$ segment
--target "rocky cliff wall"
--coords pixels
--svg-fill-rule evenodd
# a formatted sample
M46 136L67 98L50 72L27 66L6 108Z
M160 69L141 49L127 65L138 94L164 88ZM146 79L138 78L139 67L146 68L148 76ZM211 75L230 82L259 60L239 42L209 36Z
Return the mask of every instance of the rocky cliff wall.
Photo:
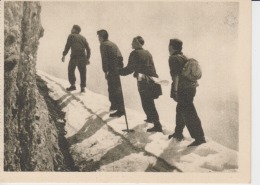
M61 166L64 160L63 156L59 149L58 142L57 130L50 116L45 102L42 96L39 94L36 83L36 67L37 51L40 37L42 37L44 32L40 19L41 7L39 2L5 2L4 7L4 57L4 144L4 167L5 171L48 171L59 170L59 166Z

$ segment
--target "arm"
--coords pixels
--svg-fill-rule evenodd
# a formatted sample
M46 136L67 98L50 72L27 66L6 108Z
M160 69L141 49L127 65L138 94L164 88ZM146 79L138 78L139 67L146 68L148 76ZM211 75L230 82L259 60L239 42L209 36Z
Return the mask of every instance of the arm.
M179 80L179 76L181 72L181 69L180 62L179 62L177 57L176 56L172 56L169 58L169 62L170 72L172 79L172 83L171 96L177 103L178 101L178 90Z
M121 69L124 67L123 58L124 57L120 56L118 58L118 67Z
M135 68L135 64L136 60L134 52L132 52L129 57L128 63L126 67L120 70L119 73L121 76L125 76L130 74L134 72Z
M87 41L86 40L85 38L85 48L87 52L87 60L89 60L91 55L91 50Z
M173 78L173 85L174 83L173 87L173 91L176 92L178 91L179 77L179 75L175 75Z
M117 46L117 51L116 52L118 53L116 53L118 64L117 62L118 65L116 66L120 69L122 69L124 67L123 58L121 53L118 47Z
M63 56L66 56L71 47L71 43L72 37L70 34L67 40L67 44L66 42L65 48L63 52Z
M106 46L101 44L100 47L101 56L102 60L102 68L105 73L109 72L108 71L108 65L109 59L108 52Z
M169 64L170 72L172 79L173 83L177 82L176 81L177 76L176 78L177 75L178 77L181 73L182 69L181 62L177 56L171 56L169 59Z

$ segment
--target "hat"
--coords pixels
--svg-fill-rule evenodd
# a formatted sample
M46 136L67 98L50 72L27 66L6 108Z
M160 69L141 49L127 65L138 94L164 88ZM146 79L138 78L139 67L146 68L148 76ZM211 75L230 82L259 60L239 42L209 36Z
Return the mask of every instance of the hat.
M177 39L170 39L170 45L171 45L173 49L180 51L182 50L182 48L183 42L181 40Z
M144 39L140 36L138 36L133 39L135 39L142 45L144 45Z
M79 25L73 25L73 29L75 29L79 34L81 31L81 29Z

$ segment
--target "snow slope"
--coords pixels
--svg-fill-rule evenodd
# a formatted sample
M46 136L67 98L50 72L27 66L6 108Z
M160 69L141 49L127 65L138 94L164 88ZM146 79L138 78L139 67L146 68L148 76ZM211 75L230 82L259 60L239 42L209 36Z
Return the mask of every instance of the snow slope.
M50 96L58 102L64 112L66 112L66 129L67 133L66 137L70 145L70 150L73 158L80 171L153 171L176 172L180 171L187 172L236 172L238 169L238 153L219 144L207 137L207 143L197 147L186 147L193 141L187 132L185 134L185 141L179 142L172 140L168 140L168 135L172 133L174 126L161 121L163 126L163 133L147 133L146 129L153 126L149 123L144 123L144 113L129 109L126 109L130 128L136 132L128 133L121 131L126 128L124 117L118 118L109 118L109 111L110 104L108 98L102 95L96 94L88 90L83 94L79 92L79 86L75 92L69 93L64 89L69 85L67 81L52 76L39 70L38 73L43 80L47 82L47 85L50 90Z

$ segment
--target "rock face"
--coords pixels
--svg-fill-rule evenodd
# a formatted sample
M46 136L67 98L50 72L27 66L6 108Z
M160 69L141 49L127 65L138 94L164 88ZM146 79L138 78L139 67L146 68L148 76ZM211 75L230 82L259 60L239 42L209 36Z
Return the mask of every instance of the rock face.
M57 131L53 121L49 115L47 107L42 96L39 94L36 83L36 65L37 51L40 37L42 37L44 31L42 27L40 19L41 7L39 2L21 2L5 2L4 7L5 12L4 17L4 37L5 41L4 46L4 109L4 167L4 171L48 171L59 170L59 166L63 165L63 156L59 149Z

